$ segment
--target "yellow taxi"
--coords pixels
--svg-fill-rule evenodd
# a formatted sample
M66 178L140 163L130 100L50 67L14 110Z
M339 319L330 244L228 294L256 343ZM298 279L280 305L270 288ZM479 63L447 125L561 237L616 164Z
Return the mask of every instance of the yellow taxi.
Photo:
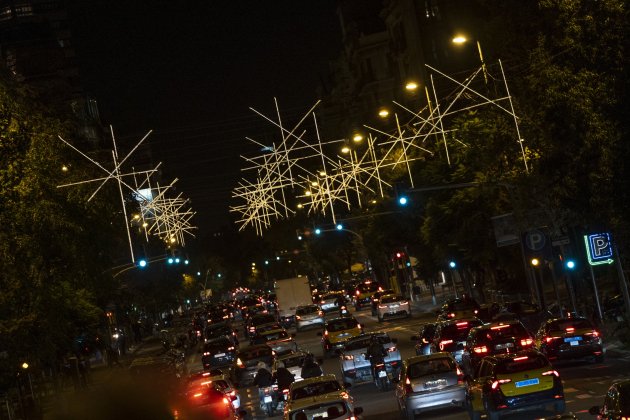
M325 357L333 351L341 349L349 339L356 337L363 334L363 328L354 317L342 317L331 319L326 321L323 332L318 333L321 337L323 353Z
M538 408L543 405L552 405L555 412L559 414L564 412L565 408L564 392L561 379L548 360L542 353L532 349L522 352L484 357L479 365L472 378L468 381L466 390L470 419L478 420L485 411L488 420L497 420L501 417L511 413Z
M371 306L372 304L372 295L377 292L382 292L383 288L377 283L370 281L366 281L358 285L357 286L353 297L355 309L359 311L362 307Z

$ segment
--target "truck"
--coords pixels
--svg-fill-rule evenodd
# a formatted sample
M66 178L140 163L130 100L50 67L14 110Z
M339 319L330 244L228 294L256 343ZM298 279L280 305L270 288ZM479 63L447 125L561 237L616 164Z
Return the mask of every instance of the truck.
M282 326L287 327L294 324L295 320L295 313L298 306L313 304L311 289L310 284L307 277L297 277L293 278L281 279L275 281L275 290L278 308L279 318Z

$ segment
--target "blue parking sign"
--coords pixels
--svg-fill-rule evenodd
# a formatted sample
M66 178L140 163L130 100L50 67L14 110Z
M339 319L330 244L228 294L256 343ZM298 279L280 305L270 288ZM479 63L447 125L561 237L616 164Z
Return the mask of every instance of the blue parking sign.
M611 264L613 261L613 251L611 238L609 233L600 233L596 234L584 235L584 237L589 265Z

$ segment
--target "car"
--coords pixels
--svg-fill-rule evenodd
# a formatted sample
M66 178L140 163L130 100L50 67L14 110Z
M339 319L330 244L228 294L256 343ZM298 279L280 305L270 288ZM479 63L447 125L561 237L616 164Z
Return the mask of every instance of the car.
M538 305L529 302L519 301L508 301L502 305L499 313L495 317L507 312L515 315L516 318L527 328L530 333L534 334L540 325L546 320L554 317L549 311L541 310Z
M247 321L245 325L245 333L246 337L251 338L256 332L256 328L263 325L270 324L277 324L278 322L276 315L272 314L266 314L262 313L260 314L256 314L250 317Z
M366 282L358 284L353 297L355 309L358 311L359 310L366 306L371 306L371 297L373 293L378 291L382 291L383 289L378 283L370 281L366 281Z
M239 386L247 386L251 385L258 370L257 366L258 362L263 361L268 367L272 366L274 357L273 350L265 344L247 346L239 350L233 369L236 382Z
M553 362L556 361L578 359L589 359L595 362L602 362L604 359L604 351L601 334L591 321L582 317L575 318L558 318L549 320L543 323L537 333L535 339L535 346Z
M416 355L426 355L430 354L430 347L438 324L436 321L431 323L427 323L420 329L419 334L411 337L411 341L416 341L415 347L415 351Z
M615 382L610 386L607 392L602 406L594 406L589 409L589 413L592 415L596 415L598 420L621 420L630 418L630 380L626 379Z
M234 408L238 410L240 408L241 404L240 396L230 378L229 373L216 369L212 369L210 370L203 370L194 372L189 375L186 380L186 386L189 390L206 385L213 384L223 391L230 399Z
M291 335L285 329L279 328L263 331L254 336L251 341L252 344L264 344L271 348L274 352L274 353L278 355L297 350L297 344L293 338L295 334Z
M379 300L381 296L389 294L395 294L395 291L392 289L384 289L386 290L382 290L374 292L371 297L371 315L376 317L377 313L377 309Z
M232 366L236 357L236 348L231 340L226 336L220 336L222 337L212 339L205 342L201 351L202 352L201 361L204 369L227 367Z
M384 359L387 372L393 377L397 377L401 366L401 355L397 345L397 340L390 337L387 333L381 332L374 332L350 339L345 344L341 352L340 357L341 370L344 383L348 383L354 386L356 384L373 382L371 363L369 359L366 355L367 349L371 342L372 337L376 337L382 345L387 354Z
M296 401L302 399L308 399L310 400L330 394L338 395L343 392L346 394L344 398L348 399L350 398L345 389L337 380L335 374L328 374L320 376L306 379L301 381L292 383L289 390L288 405L288 409L292 409L291 405Z
M283 420L318 420L323 419L330 420L355 419L364 412L361 407L354 407L352 402L345 391L341 390L323 395L300 399L288 403L284 413Z
M430 344L429 353L449 352L455 359L459 363L461 363L467 338L470 330L475 327L483 325L482 321L476 318L465 318L465 319L446 321L437 324L433 339Z
M490 356L485 357L478 366L473 377L467 383L467 398L469 402L469 413L471 419L478 420L484 412L489 420L497 420L515 412L530 409L536 409L546 405L553 405L554 411L558 414L563 413L566 406L562 382L557 371L555 371L548 359L541 353L534 349L524 351Z
M226 420L234 420L245 417L246 412L235 409L229 396L218 386L212 383L201 385L188 387L185 393L183 402L173 413L173 417L177 419L202 418L208 418Z
M352 338L363 334L363 330L362 327L354 317L341 317L327 320L324 326L324 331L317 334L322 337L321 341L324 357L326 357L331 351L340 349L344 346L346 341Z
M340 297L345 299L345 293L342 291L333 291L324 294L319 297L319 304L321 309L325 315L332 313L338 314L339 310L338 300Z
M296 330L299 331L307 327L322 327L324 324L324 315L319 306L313 304L313 305L298 306L296 309Z
M397 294L388 294L380 297L377 309L377 318L380 323L387 318L403 317L407 318L411 317L411 310L409 300Z
M273 375L277 371L278 363L281 362L283 363L285 368L291 372L294 376L294 381L299 381L303 379L301 376L302 366L304 359L309 353L302 351L294 351L279 356L275 358L272 370Z
M206 342L210 340L222 337L228 337L235 347L239 345L237 333L231 326L224 322L216 324L211 324L207 325L204 331L204 341Z
M413 356L403 362L401 372L396 384L395 395L400 410L407 419L414 419L415 415L426 411L448 407L464 407L466 400L466 389L462 373L452 355L446 351L429 355Z
M438 320L463 319L463 318L476 317L480 310L480 306L473 298L454 298L456 299L451 299L445 302L438 312Z
M512 320L513 321L486 324L471 329L466 340L461 365L466 375L471 376L477 368L480 362L484 357L497 354L518 352L533 347L534 341L532 337L520 321Z

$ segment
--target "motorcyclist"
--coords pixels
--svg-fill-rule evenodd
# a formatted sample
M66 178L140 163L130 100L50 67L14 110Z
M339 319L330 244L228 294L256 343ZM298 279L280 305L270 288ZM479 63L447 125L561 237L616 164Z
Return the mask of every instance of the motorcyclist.
M278 362L277 367L275 374L275 379L276 379L279 391L281 392L286 389L289 389L291 384L295 381L295 375L290 372L285 366L283 362Z
M377 335L371 335L370 343L367 349L367 355L370 361L371 365L372 374L375 380L376 379L375 370L375 365L384 363L384 359L387 353L378 339Z
M340 315L343 315L343 309L345 306L347 311L347 301L344 295L342 294L340 294L335 301L335 304L338 308L340 312Z
M315 362L313 355L309 354L304 359L301 370L301 377L304 379L320 376L322 375L322 371L320 366Z
M257 385L259 392L259 398L261 405L264 400L264 389L273 385L273 376L267 366L263 361L259 361L257 365L258 370L254 378L253 385Z

